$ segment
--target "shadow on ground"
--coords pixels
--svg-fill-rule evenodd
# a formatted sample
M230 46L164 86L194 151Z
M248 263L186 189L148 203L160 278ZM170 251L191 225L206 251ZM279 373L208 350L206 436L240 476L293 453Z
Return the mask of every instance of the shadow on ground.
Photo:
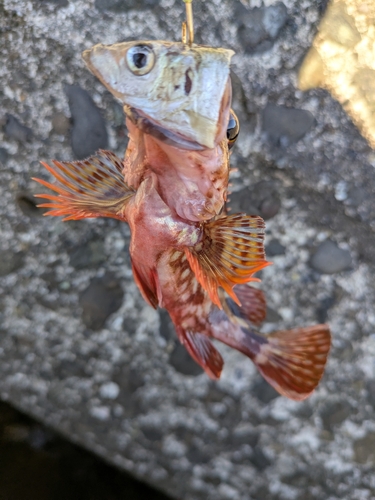
M0 402L0 500L64 500L71 498L78 500L140 500L144 499L163 500L168 500L168 497L109 465L87 451L69 442L39 423L16 410L5 402Z

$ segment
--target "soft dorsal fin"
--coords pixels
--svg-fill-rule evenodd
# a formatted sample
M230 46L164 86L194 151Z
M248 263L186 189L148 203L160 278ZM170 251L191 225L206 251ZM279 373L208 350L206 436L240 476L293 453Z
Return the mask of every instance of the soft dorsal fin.
M233 290L233 286L251 281L258 281L252 275L270 264L266 261L263 242L264 236L264 220L258 216L249 216L242 213L229 216L222 216L202 225L203 237L198 245L184 249L192 270L201 285L208 293L213 303L222 308L217 290L220 285L237 304L241 305L240 301Z
M53 160L54 168L42 161L42 165L57 179L57 184L52 184L36 177L33 179L58 194L39 194L35 197L49 199L52 203L43 203L38 206L52 209L44 215L64 216L66 220L100 217L109 217L126 220L124 209L130 198L134 195L134 191L126 185L122 174L123 162L111 151L99 150L97 154L81 161L65 162Z
M241 303L241 307L234 304L232 298L227 298L227 303L232 313L236 316L249 321L254 325L258 326L265 320L266 314L266 300L263 291L246 284L235 286L235 292Z

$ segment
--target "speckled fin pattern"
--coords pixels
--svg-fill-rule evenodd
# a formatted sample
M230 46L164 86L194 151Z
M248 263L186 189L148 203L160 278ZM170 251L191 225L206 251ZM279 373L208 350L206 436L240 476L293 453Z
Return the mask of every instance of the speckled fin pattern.
M177 332L180 340L194 360L203 368L210 378L215 379L221 378L220 377L224 364L222 356L209 339L208 337L203 334L189 331L183 332L177 329Z
M255 357L254 362L262 375L280 394L297 401L307 398L317 386L323 374L331 343L331 336L327 325L317 325L285 331L279 331L267 336L267 342L261 345L260 351Z
M241 303L241 308L237 307L230 298L227 298L227 302L233 314L241 318L250 321L253 325L260 326L266 317L266 301L265 296L262 290L253 287L247 284L235 286L235 292Z

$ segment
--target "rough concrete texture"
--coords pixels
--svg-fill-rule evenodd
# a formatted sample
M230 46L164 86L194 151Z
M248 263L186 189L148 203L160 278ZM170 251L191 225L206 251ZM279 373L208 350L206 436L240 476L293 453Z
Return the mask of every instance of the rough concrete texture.
M183 5L176 0L133 2L107 1L7 1L0 7L1 185L1 249L0 396L112 462L178 498L199 500L336 499L369 500L375 498L375 360L375 199L375 155L340 107L325 90L297 91L296 74L301 61L311 43L326 2L292 0L278 1L251 1L246 16L236 19L236 0L194 0L197 42L234 49L234 104L243 128L231 159L238 172L233 177L232 206L267 215L267 243L276 240L279 248L272 257L274 264L261 274L270 309L263 331L329 321L334 343L324 379L313 397L299 404L278 396L258 376L249 359L220 345L226 361L222 379L215 384L178 350L168 319L145 304L133 282L128 254L129 232L126 225L109 219L63 223L57 219L40 217L31 195L39 189L30 177L47 177L38 160L73 158L67 118L71 117L64 85L79 85L89 93L106 120L110 148L121 155L127 143L119 105L85 68L79 54L94 43L146 38L179 39ZM338 249L350 251L351 268L331 274L319 274L325 264L315 262L327 239ZM262 8L262 50L242 46L246 37L238 35L238 27L258 16ZM288 122L288 108L305 111L297 114L303 137ZM286 15L285 22L271 26L274 13L265 10L274 6ZM262 121L266 109L271 110L275 121ZM112 297L100 299L108 290Z

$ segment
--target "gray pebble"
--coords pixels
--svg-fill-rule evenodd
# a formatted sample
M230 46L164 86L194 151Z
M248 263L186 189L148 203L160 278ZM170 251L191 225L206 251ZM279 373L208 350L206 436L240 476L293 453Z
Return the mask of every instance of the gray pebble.
M29 217L41 217L46 210L37 207L38 202L39 203L32 193L21 191L16 196L16 202L18 206L21 210L23 214Z
M372 381L368 381L366 385L367 393L367 398L369 403L374 409L375 411L375 380L370 380Z
M278 239L273 239L265 246L266 254L267 256L271 256L284 255L285 253L286 247L280 243Z
M259 215L266 220L267 220L273 217L279 212L281 205L280 198L275 183L267 181L261 181L248 188L248 187L236 192L231 193L229 206L231 209L232 213L243 212L247 213L249 215Z
M103 11L107 10L115 12L125 12L134 9L141 10L145 9L149 9L155 7L160 2L157 0L99 0L95 0L95 6L98 10Z
M105 406L97 406L99 407L94 407L90 409L90 415L94 418L101 421L105 421L109 419L110 415L110 408L109 408Z
M321 411L320 414L322 419L323 425L325 429L331 431L335 426L340 424L352 413L352 409L349 403L345 401L334 401L332 402L328 402Z
M235 428L232 435L232 441L235 446L240 446L246 444L252 447L255 447L259 440L259 434L251 425L247 424L241 424Z
M256 204L256 200L253 200L253 192L249 188L245 188L241 190L230 194L230 199L228 205L231 210L231 213L245 212L249 215L260 215L260 210Z
M51 122L52 122L52 127L54 132L61 135L65 135L68 131L70 127L70 121L68 117L66 117L64 113L60 112L57 112L53 114Z
M81 359L73 359L75 360L67 359L64 359L57 361L54 367L54 373L57 378L62 380L71 377L83 377L88 376L85 369L86 367L85 362Z
M196 464L203 464L208 463L211 459L211 458L208 452L203 449L197 447L197 446L194 445L190 446L186 454L186 457L191 463Z
M273 193L263 199L259 207L260 211L260 215L266 220L270 219L276 215L279 211L281 207L281 203L280 199L277 194Z
M262 22L265 29L269 36L273 39L277 37L280 31L285 24L287 20L287 9L283 2L277 2L269 7L264 9L263 18Z
M55 6L59 8L68 6L69 5L69 1L67 0L41 0L41 3L47 3Z
M268 7L264 7L248 9L240 3L236 6L235 15L239 23L238 32L239 39L244 47L245 52L250 53L260 53L269 50L272 46L280 31L287 21L287 10L285 6L282 2L277 2L276 4Z
M278 146L285 147L300 140L311 128L315 120L313 116L309 111L305 110L271 104L270 103L264 108L262 116L263 124L263 129L270 141L271 142Z
M238 35L240 40L244 46L246 52L251 52L263 41L267 38L267 34L262 23L263 15L263 9L257 8L249 10L245 8L242 4L239 4L237 8L237 18L241 20L238 30Z
M73 124L71 132L71 143L74 154L77 159L82 159L88 157L93 154L99 149L106 149L108 146L108 136L105 121L100 111L97 107L89 94L83 89L76 85L66 85L64 90L68 98Z
M24 261L24 255L22 252L14 253L9 250L5 251L1 251L0 266L0 276L4 276L13 272L19 269L23 265Z
M79 299L80 306L82 307L82 319L84 324L89 328L93 330L98 330L103 327L107 318L121 306L124 294L120 284L111 273L107 273L104 277L93 279L87 289L82 292Z
M204 372L201 367L194 361L185 348L182 344L176 343L175 347L170 355L169 361L171 365L175 368L175 370L185 375L195 376L199 375Z
M341 249L337 244L330 240L326 240L320 244L316 251L312 257L310 263L312 268L317 271L326 274L331 274L350 269L352 265L352 260L349 250Z
M7 161L9 157L9 155L8 151L4 148L0 147L0 163L4 165Z
M173 339L175 340L176 338L176 334L174 326L167 311L163 309L159 309L159 319L160 323L159 332L162 337L167 341L169 341Z
M4 131L6 136L11 139L15 139L17 141L21 143L27 142L31 140L33 136L32 130L28 127L24 125L15 117L7 112L6 117L6 122L4 127Z
M334 296L330 296L322 299L316 311L316 316L318 323L324 323L327 321L328 315L328 311L332 308L336 301L336 297Z
M282 320L282 318L280 314L269 306L267 306L266 311L266 316L264 321L270 323L276 323Z
M364 464L371 464L375 465L375 432L370 432L364 437L354 442L353 450L354 452L354 458L357 463Z
M267 404L276 398L280 396L273 387L266 382L263 378L258 377L257 381L253 385L251 389L251 393L260 401L265 404Z
M118 384L114 382L110 382L103 384L100 388L100 389L99 393L102 398L107 399L113 400L117 398L120 392L120 388Z
M146 439L153 442L161 440L163 436L163 432L158 428L149 424L142 424L141 426L141 430Z
M70 264L77 269L83 269L92 266L96 267L100 264L105 261L106 258L104 246L104 242L100 240L93 240L76 248L71 252L70 257Z
M346 203L351 206L356 207L358 207L366 198L366 193L364 189L355 186L350 188L347 194L347 196Z
M261 448L257 445L253 450L252 455L250 458L251 463L260 471L262 471L268 467L271 463L267 456L266 456Z

